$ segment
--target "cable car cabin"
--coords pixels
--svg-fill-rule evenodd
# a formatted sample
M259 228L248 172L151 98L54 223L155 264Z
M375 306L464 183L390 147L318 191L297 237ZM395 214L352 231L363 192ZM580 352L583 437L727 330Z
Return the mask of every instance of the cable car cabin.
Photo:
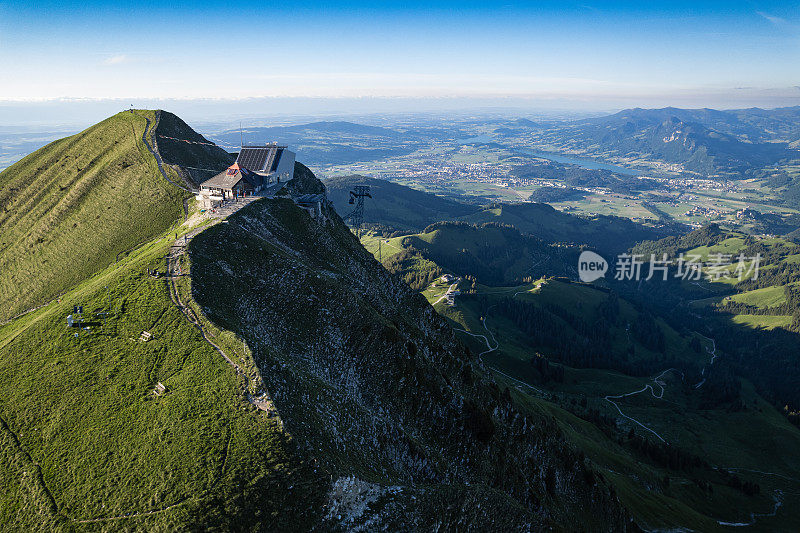
M215 207L225 200L241 198L259 192L263 186L263 177L234 163L229 168L206 181L201 184L201 189L198 198L203 208L211 208Z

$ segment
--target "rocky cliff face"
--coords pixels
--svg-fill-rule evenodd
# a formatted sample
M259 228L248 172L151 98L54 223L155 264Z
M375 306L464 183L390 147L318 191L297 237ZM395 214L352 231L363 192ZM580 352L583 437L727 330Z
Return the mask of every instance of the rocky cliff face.
M455 337L451 329L424 299L386 271L361 245L330 207L324 209L324 218L314 219L288 197L258 201L195 238L190 245L193 296L213 321L246 339L287 431L300 443L305 460L330 474L332 484L325 528L370 529L380 526L396 529L528 530L551 526L557 529L620 530L628 525L612 490L590 471L581 454L565 446L555 423L544 417L524 416L516 410L507 391L500 390L479 362ZM287 187L291 193L317 192L325 188L303 166L302 179Z

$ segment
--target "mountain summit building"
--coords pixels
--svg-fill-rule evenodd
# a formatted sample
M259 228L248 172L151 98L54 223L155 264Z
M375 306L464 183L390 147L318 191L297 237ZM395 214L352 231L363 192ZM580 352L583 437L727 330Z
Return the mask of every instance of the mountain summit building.
M295 154L286 147L275 144L268 144L260 146L243 146L234 164L224 171L203 182L200 187L198 198L203 208L213 208L225 199L232 199L257 194L271 185L291 180L294 174Z

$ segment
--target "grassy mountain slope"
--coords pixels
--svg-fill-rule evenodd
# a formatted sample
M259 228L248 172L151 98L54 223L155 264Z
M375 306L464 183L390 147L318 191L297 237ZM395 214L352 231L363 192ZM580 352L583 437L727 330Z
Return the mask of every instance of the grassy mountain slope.
M708 358L703 350L697 351L690 348L691 335L681 335L662 320L654 319L653 326L658 331L652 335L663 338L663 349L640 332L637 325L646 319L645 313L624 300L613 298L607 293L592 286L558 279L548 279L504 290L478 285L477 294L459 297L458 313L463 315L459 321L467 331L480 332L482 327L476 317L493 315L492 323L503 324L505 341L502 347L490 357L503 359L502 367L509 363L517 375L521 371L535 377L536 371L530 364L532 349L551 360L577 366L623 369L632 374L646 375L654 368L677 366L698 375ZM513 300L541 313L537 320L539 333L523 331L523 321L515 320ZM571 346L592 346L585 354ZM513 359L526 364L520 366Z
M77 135L49 145L3 172L2 251L3 314L62 294L57 300L0 325L0 522L0 529L27 531L139 530L143 531L308 529L320 521L328 479L299 459L293 439L283 429L281 420L253 407L248 394L257 392L257 374L242 340L205 322L204 334L184 317L187 308L200 312L190 297L190 278L147 275L148 270L163 270L176 233L185 234L193 217L181 225L185 192L165 180L142 138L149 120L148 143L152 143L157 111L123 112ZM84 328L68 328L64 320L76 304L84 306ZM238 373L205 338L222 347L245 372ZM198 153L194 154L200 164L215 164ZM169 178L180 182L173 168L165 168ZM192 134L180 121L176 133Z
M522 233L534 236L548 242L584 244L612 254L621 252L643 240L663 237L676 231L673 227L652 227L638 224L626 218L603 215L597 215L589 217L576 216L559 211L547 204L535 203L523 203L519 204L493 204L461 219L473 223L497 222L514 226Z
M325 481L298 460L291 438L283 432L278 421L249 406L243 396L241 379L171 302L167 280L146 275L146 269L161 269L175 235L171 231L68 291L61 300L0 327L0 475L4 481L0 494L0 525L28 531L121 530L180 530L214 528L237 530L258 527L268 530L305 527L317 520ZM76 304L83 305L92 329L65 328L64 318ZM143 330L153 334L150 341L139 340ZM167 390L158 396L154 392L159 381ZM216 330L215 340L222 345L225 333ZM240 352L229 352L243 357L240 341L231 343ZM111 312L107 318L94 314L94 309Z
M246 339L283 420L306 454L336 478L354 475L363 483L375 483L378 497L349 527L371 519L370 527L503 529L536 528L549 524L559 529L621 529L626 523L603 482L593 477L575 450L562 446L560 434L545 417L522 418L504 393L483 376L482 364L473 359L422 297L388 274L360 245L332 210L325 221L315 221L286 198L256 202L191 242L193 294L210 320Z
M657 234L658 230L637 225L627 220L614 217L581 218L562 214L545 205L533 204L516 205L493 205L468 218L490 221L474 224L463 222L441 222L433 224L420 233L386 239L373 235L363 235L362 244L391 271L400 273L415 290L425 288L432 280L433 273L443 270L459 275L476 277L478 282L489 285L514 285L529 277L554 276L576 277L579 245L588 244L601 251L611 253L621 252L634 243L637 235ZM493 221L493 219L510 221L513 226ZM519 226L526 228L528 232L519 232ZM563 245L564 241L578 244ZM584 234L580 233L581 228L586 228Z
M156 117L152 110L120 113L76 135L56 141L33 153L0 173L0 321L47 301L111 263L118 254L158 235L174 224L183 212L182 202L187 194L162 178L152 155L142 141L148 119L152 125Z
M166 111L156 110L157 123L154 133L155 146L163 159L164 164L170 166L177 172L193 187L217 173L223 170L233 163L235 157L217 146L209 144L207 139L193 130L181 119L175 115Z
M577 250L549 245L537 238L523 235L515 228L498 224L473 225L465 223L441 222L428 227L424 233L407 236L401 239L400 246L406 249L419 251L422 256L449 271L461 275L472 274L479 282L492 285L504 285L513 284L525 277L538 277L548 272L554 275L568 276L574 274L577 263ZM387 249L387 258L397 249Z

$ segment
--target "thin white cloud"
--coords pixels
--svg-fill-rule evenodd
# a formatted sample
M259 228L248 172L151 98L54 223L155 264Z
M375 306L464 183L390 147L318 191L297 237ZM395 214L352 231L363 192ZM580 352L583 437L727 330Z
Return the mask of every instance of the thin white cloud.
M102 64L108 66L118 65L124 63L129 62L130 58L124 54L114 55L109 57L102 61Z
M762 11L756 11L757 14L766 20L775 25L779 25L787 23L786 19L776 16L770 14Z

